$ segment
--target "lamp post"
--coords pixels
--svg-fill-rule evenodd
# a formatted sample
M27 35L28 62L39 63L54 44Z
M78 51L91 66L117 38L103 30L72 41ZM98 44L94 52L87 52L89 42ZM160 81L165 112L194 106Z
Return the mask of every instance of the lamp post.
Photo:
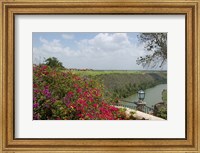
M136 102L137 108L137 110L145 112L144 111L144 107L146 104L147 103L143 101L145 98L145 92L143 90L139 90L138 93L138 99L139 99L137 103Z
M143 90L139 90L138 92L138 96L139 100L143 101L145 97L145 92Z

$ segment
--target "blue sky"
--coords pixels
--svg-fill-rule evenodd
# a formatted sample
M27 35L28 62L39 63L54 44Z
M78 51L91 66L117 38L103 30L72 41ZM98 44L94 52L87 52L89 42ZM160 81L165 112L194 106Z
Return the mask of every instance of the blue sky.
M33 63L35 64L42 63L45 58L52 57L56 57L62 62L65 67L70 68L85 68L101 70L143 70L143 67L136 64L136 59L140 56L144 56L146 52L144 50L142 45L138 43L137 37L138 33L113 33L101 32L95 33L97 32L75 32L71 33L67 32L36 32L32 33L33 57Z

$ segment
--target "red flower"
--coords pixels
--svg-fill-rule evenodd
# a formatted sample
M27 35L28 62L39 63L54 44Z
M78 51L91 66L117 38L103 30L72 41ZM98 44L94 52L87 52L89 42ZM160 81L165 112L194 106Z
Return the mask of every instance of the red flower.
M93 104L94 107L97 108L97 104Z
M77 93L81 93L82 91L81 87L80 89L79 87L77 90Z
M48 66L46 65L42 65L42 70L46 69Z
M71 91L69 91L67 95L69 98L73 97L74 93Z
M78 84L74 84L74 87L77 88L80 86Z
M37 88L39 86L37 84L33 84L33 88Z

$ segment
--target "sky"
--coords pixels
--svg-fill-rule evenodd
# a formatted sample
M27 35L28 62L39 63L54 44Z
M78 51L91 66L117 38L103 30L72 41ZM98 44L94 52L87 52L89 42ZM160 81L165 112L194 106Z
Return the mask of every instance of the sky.
M67 32L33 32L32 35L33 57L33 63L38 64L44 62L44 59L51 57L55 57L62 62L64 67L68 68L72 68L85 69L85 68L97 70L144 70L148 68L144 68L136 63L137 58L146 54L143 46L138 41L137 37L138 33L113 33L101 32L97 33L89 32L75 32L71 33Z

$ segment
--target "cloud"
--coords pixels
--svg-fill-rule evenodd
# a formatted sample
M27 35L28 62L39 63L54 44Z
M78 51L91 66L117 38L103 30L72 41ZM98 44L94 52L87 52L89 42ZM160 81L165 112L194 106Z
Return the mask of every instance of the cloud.
M104 69L114 69L118 70L123 69L127 70L132 69L142 69L142 67L137 65L136 62L136 58L144 54L144 50L132 42L130 40L126 33L99 33L90 39L75 40L73 43L73 48L68 46L60 41L55 39L51 41L49 41L41 37L39 41L43 44L39 47L33 47L33 59L44 57L46 58L51 57L57 57L63 64L65 66L69 68L81 68Z
M88 49L89 46L89 49L96 50L103 52L114 52L125 48L130 47L131 43L129 42L128 37L126 33L116 33L112 34L108 33L99 33L92 39L85 39L79 42L79 46L84 48L87 49Z
M42 43L42 47L41 45L40 50L41 50L44 52L56 53L61 52L63 51L62 47L63 49L63 46L60 42L60 40L55 39L51 41L49 41L41 37L40 38L40 42Z
M74 36L71 34L62 34L62 38L63 38L67 40L72 39L74 39Z
M41 43L46 44L49 42L45 39L41 37L39 39Z

